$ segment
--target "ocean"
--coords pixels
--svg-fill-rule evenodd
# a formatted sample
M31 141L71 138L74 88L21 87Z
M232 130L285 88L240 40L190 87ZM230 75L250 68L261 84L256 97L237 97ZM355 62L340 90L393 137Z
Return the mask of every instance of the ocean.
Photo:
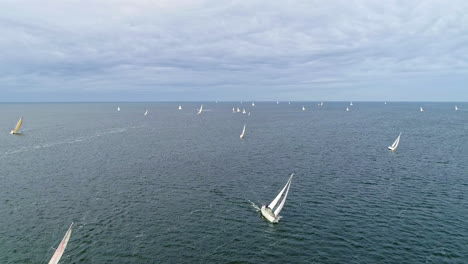
M317 106L317 102L255 102L255 108L248 102L153 102L146 103L0 103L0 263L47 263L71 223L75 223L70 240L60 263L410 263L468 263L468 103L357 102L346 112L349 102L324 102L324 106ZM295 175L279 223L272 224L262 219L257 207L274 199L293 171ZM22 114L24 118L21 136L9 134ZM401 131L403 136L395 153L387 150ZM251 115L231 112L233 107L245 108ZM197 116L196 109L203 103L205 112ZM245 123L247 128L245 138L238 138ZM453 111L456 103L461 110ZM184 110L176 110L180 103Z

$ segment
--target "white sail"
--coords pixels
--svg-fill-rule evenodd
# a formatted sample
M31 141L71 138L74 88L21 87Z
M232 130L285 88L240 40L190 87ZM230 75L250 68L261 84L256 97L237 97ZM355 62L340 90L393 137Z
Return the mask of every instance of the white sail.
M146 110L144 114L145 117L148 113L148 110Z
M69 228L55 252L51 259L50 258L49 264L57 264L62 256L69 240L71 235L73 223L72 223Z
M346 111L350 111L350 110L347 106Z
M276 104L279 104L279 101L277 101Z
M182 110L182 106L180 105L179 104L178 110Z
M246 111L244 107L242 113L242 114L246 114Z
M421 106L420 108L420 112L424 112L424 110Z
M288 181L281 191L280 192L275 198L268 206L270 209L273 209L276 205L280 199L282 195L286 189L290 182L294 174L293 172L288 180Z
M238 106L236 112L240 112L240 110Z
M236 113L236 111L234 107L232 109L233 114L234 113Z
M246 124L245 123L241 134L240 135L241 140L243 138L244 138L246 128Z
M455 111L458 111L458 107L459 106L455 105Z
M305 111L306 109L303 105L302 107L302 111Z
M20 134L19 130L22 124L23 120L23 116L21 116L16 125L14 129L12 130L11 130L10 134Z
M252 106L255 106L255 104L256 103L252 102Z
M289 189L291 185L291 179L293 175L292 173L290 180L289 179L289 184L287 186L286 192L283 198L283 199L279 205L274 211L274 214L277 218L279 215L279 214L281 211L285 203L289 190Z
M120 111L120 107L118 105L117 110L118 111Z
M387 103L388 102L383 103L386 105Z
M401 133L401 131L399 135L392 145L388 147L388 149L393 151L396 150L397 146L398 147L400 141Z
M323 106L323 102L322 103L321 101L320 106Z
M353 106L353 104L354 103L350 102L350 106Z
M197 112L198 115L202 113L203 109L203 103L200 107L200 109L198 109L198 114Z
M291 103L289 100L288 104L290 105Z

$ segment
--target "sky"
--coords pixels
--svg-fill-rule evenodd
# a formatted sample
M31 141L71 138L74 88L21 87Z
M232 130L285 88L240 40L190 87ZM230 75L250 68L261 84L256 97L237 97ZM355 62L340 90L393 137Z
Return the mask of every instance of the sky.
M45 101L172 101L239 100L384 101L468 101L468 0L436 0L388 1L371 0L286 1L256 0L240 1L220 0L100 1L2 0L0 4L0 102Z

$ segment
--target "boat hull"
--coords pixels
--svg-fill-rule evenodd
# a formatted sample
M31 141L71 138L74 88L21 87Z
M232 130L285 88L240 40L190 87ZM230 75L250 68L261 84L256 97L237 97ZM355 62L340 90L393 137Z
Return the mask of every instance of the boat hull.
M388 150L393 151L396 149L394 148L390 146L389 145Z
M272 223L277 223L279 219L277 218L271 210L272 209L266 208L264 205L261 209L262 216L267 220Z
M22 133L20 132L14 132L13 130L9 132L11 133L10 134L14 135L18 135Z

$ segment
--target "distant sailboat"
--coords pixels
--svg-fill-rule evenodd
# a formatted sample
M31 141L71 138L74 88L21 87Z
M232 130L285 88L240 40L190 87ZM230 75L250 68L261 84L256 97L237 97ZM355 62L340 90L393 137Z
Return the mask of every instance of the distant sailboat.
M286 184L280 192L275 198L268 206L268 207L264 204L262 205L261 210L262 215L270 222L275 223L276 223L280 220L279 214L281 211L283 207L286 200L294 173L292 173ZM282 197L283 193L285 193L283 199L280 203L276 209L274 209L276 205Z
M350 111L349 106L348 108L347 106L346 111Z
M276 104L279 104L279 101L277 101Z
M424 110L421 106L420 108L420 112L424 112Z
M120 107L118 105L117 110L118 111L120 111Z
M353 106L353 104L354 103L350 102L350 106Z
M14 129L12 130L11 130L10 134L21 134L21 132L19 132L19 130L22 124L23 120L23 116L21 116L16 125Z
M146 110L144 114L145 117L148 113L148 110Z
M234 113L236 113L236 111L234 107L232 109L233 114Z
M321 101L320 106L323 106L323 102L322 103Z
M246 111L244 107L242 113L242 114L246 114Z
M236 112L240 112L240 110L238 106Z
M387 103L388 102L384 102L385 106Z
M391 151L395 151L399 144L401 135L401 131L399 135L397 138L391 146L388 146L388 149Z
M305 111L306 109L303 105L302 107L302 111Z
M200 109L198 109L198 113L196 114L200 115L202 113L203 109L203 103L200 107Z
M253 101L252 104L253 108L255 105L255 103Z
M243 139L245 134L246 126L246 124L244 124L244 126L241 135L240 133L240 138Z
M290 105L291 103L289 100L288 104Z
M178 110L182 110L182 106L180 105L179 104Z
M458 111L458 107L459 106L455 105L455 111Z
M62 240L61 242L55 251L54 255L52 257L49 262L49 264L55 264L59 263L60 259L62 256L69 240L72 232L72 229L73 223L72 223L69 228Z

